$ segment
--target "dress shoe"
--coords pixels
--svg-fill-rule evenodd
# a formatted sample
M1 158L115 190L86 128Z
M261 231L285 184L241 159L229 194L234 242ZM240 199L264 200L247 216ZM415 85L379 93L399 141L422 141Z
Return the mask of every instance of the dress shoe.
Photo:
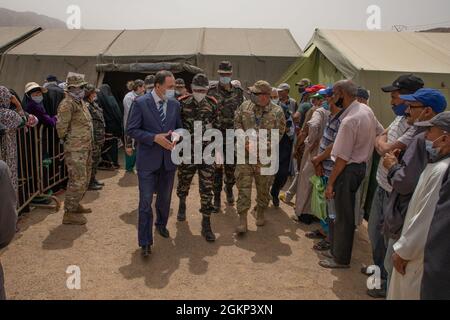
M151 245L145 245L147 246L142 246L141 248L142 256L144 257L148 257L151 253Z
M165 227L157 227L157 230L160 235L165 238L169 238L170 236L170 234L167 228Z

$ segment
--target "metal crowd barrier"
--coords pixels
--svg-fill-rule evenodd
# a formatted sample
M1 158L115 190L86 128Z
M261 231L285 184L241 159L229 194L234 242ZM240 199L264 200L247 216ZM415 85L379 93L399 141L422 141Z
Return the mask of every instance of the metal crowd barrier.
M54 196L49 191L56 186L63 183L68 177L67 170L64 161L64 154L63 145L59 141L55 128L43 126L32 128L24 128L20 129L17 136L18 148L18 213L24 209L34 200L39 197L43 200L49 200L55 204L49 204L33 203L33 206L59 210L60 206L60 201Z

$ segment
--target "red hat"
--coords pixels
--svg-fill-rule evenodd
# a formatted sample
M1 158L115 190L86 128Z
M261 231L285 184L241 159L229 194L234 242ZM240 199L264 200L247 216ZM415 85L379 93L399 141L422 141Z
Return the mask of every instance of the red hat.
M319 85L314 85L307 88L305 90L306 93L315 93L319 91L319 90L326 89L326 86L318 84Z

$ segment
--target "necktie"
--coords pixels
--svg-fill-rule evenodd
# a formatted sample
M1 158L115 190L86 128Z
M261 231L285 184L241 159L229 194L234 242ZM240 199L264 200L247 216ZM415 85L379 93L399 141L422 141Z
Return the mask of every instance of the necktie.
M158 109L160 116L162 125L164 126L165 125L166 115L165 116L163 105L164 107L164 101L163 100L159 101L159 103Z

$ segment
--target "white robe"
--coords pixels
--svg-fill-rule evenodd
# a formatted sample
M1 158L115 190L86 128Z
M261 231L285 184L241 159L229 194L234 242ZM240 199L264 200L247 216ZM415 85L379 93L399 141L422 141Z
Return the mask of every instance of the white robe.
M429 230L439 197L439 193L442 183L443 177L449 166L450 162L450 157L435 163L431 163L427 165L421 176L409 205L400 239L394 245L394 251L402 258L409 261L406 267L406 271L405 275L401 275L394 268L389 287L388 299L393 300L416 300L420 299L420 291L423 272L423 268L424 250Z

